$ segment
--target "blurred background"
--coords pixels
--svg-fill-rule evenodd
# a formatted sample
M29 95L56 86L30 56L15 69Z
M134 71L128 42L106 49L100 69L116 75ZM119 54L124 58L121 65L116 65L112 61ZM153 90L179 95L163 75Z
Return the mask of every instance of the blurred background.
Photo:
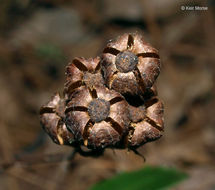
M190 1L178 0L81 0L1 0L0 9L0 190L18 190L22 189L41 190L45 189L52 190L84 190L101 180L109 178L122 171L131 171L147 165L173 167L189 174L189 178L172 189L179 190L215 190L215 93L214 89L215 73L215 2L211 0L194 0ZM96 158L88 158L77 155L72 160L68 161L68 157L72 154L73 148L54 144L41 128L38 114L40 106L47 102L52 94L58 91L62 93L65 76L65 67L74 57L81 56L88 58L100 55L107 41L126 32L134 32L136 31L143 32L147 41L159 50L162 63L162 70L157 82L159 95L165 106L165 134L160 140L142 146L138 150L146 159L145 164L142 158L126 150L106 150L103 156ZM183 10L182 6L196 6L209 7L204 11L193 11Z

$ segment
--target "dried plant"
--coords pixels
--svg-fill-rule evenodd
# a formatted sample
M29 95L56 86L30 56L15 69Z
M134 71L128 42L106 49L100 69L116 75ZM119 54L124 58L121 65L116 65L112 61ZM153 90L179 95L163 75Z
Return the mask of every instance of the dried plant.
M158 99L156 89L154 83L160 72L160 61L158 51L145 42L142 35L136 33L134 34L125 34L107 44L101 56L93 59L75 58L66 68L66 82L64 88L64 97L61 99L59 95L55 95L49 103L41 108L41 122L43 127L55 143L60 144L70 145L81 151L81 146L84 146L93 151L103 151L106 147L117 148L129 148L136 152L136 148L146 143L161 138L164 127L163 114L164 109L162 102Z

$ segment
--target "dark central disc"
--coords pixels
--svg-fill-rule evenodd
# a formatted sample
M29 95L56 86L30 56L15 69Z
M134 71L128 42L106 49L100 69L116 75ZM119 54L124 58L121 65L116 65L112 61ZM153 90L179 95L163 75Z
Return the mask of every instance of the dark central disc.
M90 117L93 122L99 122L106 119L108 117L110 110L110 104L109 102L104 100L105 99L100 99L98 98L90 102L88 109L88 112Z
M126 73L133 70L136 66L138 62L138 57L133 53L129 51L125 51L120 53L116 56L116 62L115 62L117 69L121 72Z

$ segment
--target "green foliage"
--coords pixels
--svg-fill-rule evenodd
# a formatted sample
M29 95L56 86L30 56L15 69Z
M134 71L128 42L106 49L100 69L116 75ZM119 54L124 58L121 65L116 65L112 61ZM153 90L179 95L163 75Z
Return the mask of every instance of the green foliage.
M171 186L187 178L187 175L175 169L172 169L160 167L153 167L147 166L140 170L135 171L131 172L126 172L119 174L112 178L108 180L103 181L93 186L90 190L162 190L167 189Z
M60 47L58 47L53 44L47 43L42 43L44 44L40 44L36 47L35 48L35 54L43 64L41 69L49 76L50 76L54 79L58 79L59 75L60 77L60 72L58 71L61 71L67 62L66 57L63 51Z
M46 43L48 44L41 44L37 47L36 48L36 54L45 61L59 63L63 63L65 60L65 56L62 50L58 47L53 45L54 44L50 44Z

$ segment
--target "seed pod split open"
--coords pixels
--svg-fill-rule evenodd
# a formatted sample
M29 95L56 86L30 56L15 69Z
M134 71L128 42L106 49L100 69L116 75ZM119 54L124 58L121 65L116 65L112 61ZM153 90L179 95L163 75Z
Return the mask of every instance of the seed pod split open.
M75 135L75 140L82 142L87 146L95 149L104 148L108 146L112 147L117 143L126 135L130 121L128 115L127 103L122 96L118 93L112 90L110 90L104 87L95 87L92 91L88 88L84 87L77 91L71 100L67 105L66 112L66 125L69 130Z
M68 131L65 124L63 120L65 108L65 103L64 99L61 99L59 93L55 94L47 104L41 107L40 112L40 120L42 125L44 129L49 135L54 142L61 145L72 145L73 141L74 143L74 138L73 134Z
M102 67L105 74L105 78L107 86L111 89L113 89L123 94L130 94L135 95L144 94L147 90L151 88L159 74L161 65L159 56L157 50L144 41L143 36L139 34L135 33L136 34L125 34L119 37L115 40L108 43L102 54Z

